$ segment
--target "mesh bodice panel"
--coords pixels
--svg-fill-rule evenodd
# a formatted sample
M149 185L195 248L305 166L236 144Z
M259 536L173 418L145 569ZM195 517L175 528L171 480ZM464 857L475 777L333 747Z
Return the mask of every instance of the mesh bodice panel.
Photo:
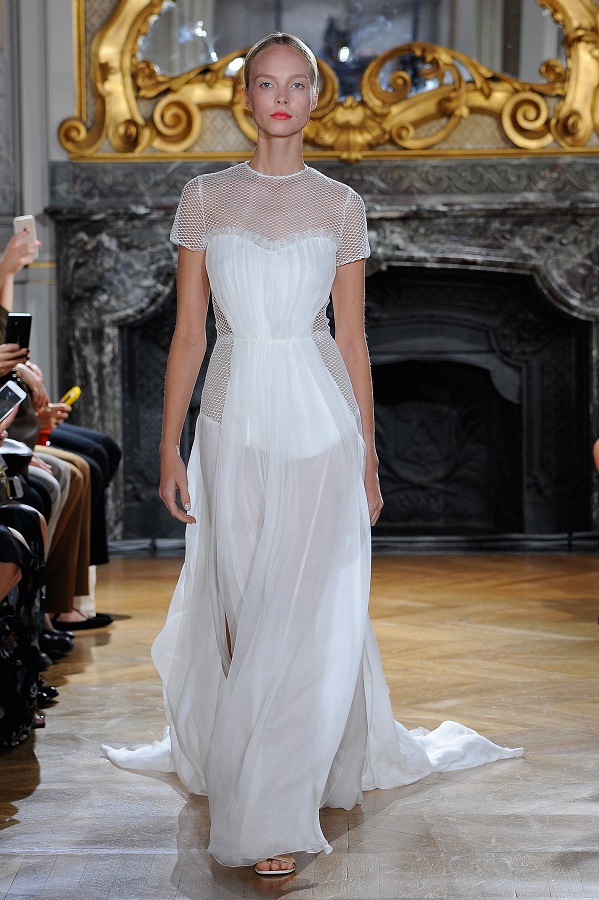
M213 297L213 305L217 331L217 339L209 362L201 398L201 412L220 425L228 387L233 346L234 341L231 329L223 313ZM350 408L357 418L359 412L348 373L337 345L332 337L324 306L315 318L312 331L316 346L327 369L337 384Z
M341 265L369 256L364 204L360 196L346 185L335 181L308 167L298 173L287 176L267 176L255 171L244 163L219 172L197 177L185 185L171 233L171 240L191 250L205 250L212 235L226 233L243 234L270 250L309 235L329 236L337 248L336 263Z

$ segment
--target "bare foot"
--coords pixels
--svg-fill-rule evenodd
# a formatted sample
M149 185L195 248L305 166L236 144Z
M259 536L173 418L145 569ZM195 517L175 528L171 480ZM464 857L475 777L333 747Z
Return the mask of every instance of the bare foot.
M279 854L273 857L267 858L256 863L254 869L257 874L266 875L285 875L292 874L295 870L295 858L289 853Z

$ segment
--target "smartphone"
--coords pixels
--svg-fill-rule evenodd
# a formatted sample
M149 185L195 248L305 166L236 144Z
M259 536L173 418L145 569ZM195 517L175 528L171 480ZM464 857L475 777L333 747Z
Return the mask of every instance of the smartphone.
M12 381L7 381L0 389L0 425L10 412L24 400L27 395L25 390Z
M22 499L24 495L24 490L22 481L20 476L7 476L8 486L8 494L10 499Z
M74 386L63 396L60 402L72 406L81 395L81 390L79 386Z
M24 215L13 218L13 230L14 234L20 234L27 231L30 240L35 242L37 239L36 224L34 215ZM37 246L32 254L32 255L35 260L39 257L39 249Z
M5 338L5 343L10 343L17 344L22 348L29 349L32 315L28 313L19 313L9 312Z

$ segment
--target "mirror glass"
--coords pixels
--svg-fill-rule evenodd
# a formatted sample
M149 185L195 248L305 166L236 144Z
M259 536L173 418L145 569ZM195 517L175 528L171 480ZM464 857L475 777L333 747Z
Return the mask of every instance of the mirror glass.
M177 75L251 45L261 37L275 30L288 31L300 37L335 70L340 82L341 96L359 96L360 77L370 61L391 47L415 41L424 41L449 47L475 59L493 69L532 82L540 82L539 67L548 58L563 58L560 31L548 11L539 7L535 0L217 0L166 0L159 16L154 17L148 32L140 42L138 58L152 60L162 75ZM436 86L420 75L420 63L415 58L403 57L382 76L382 82L395 67L407 70L412 76L412 94Z

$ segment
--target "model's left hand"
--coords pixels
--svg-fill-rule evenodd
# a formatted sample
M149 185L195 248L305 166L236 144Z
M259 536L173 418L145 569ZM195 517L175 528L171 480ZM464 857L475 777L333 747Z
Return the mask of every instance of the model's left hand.
M364 480L369 512L370 522L373 527L376 523L384 505L380 489L379 481L376 467L367 466Z

